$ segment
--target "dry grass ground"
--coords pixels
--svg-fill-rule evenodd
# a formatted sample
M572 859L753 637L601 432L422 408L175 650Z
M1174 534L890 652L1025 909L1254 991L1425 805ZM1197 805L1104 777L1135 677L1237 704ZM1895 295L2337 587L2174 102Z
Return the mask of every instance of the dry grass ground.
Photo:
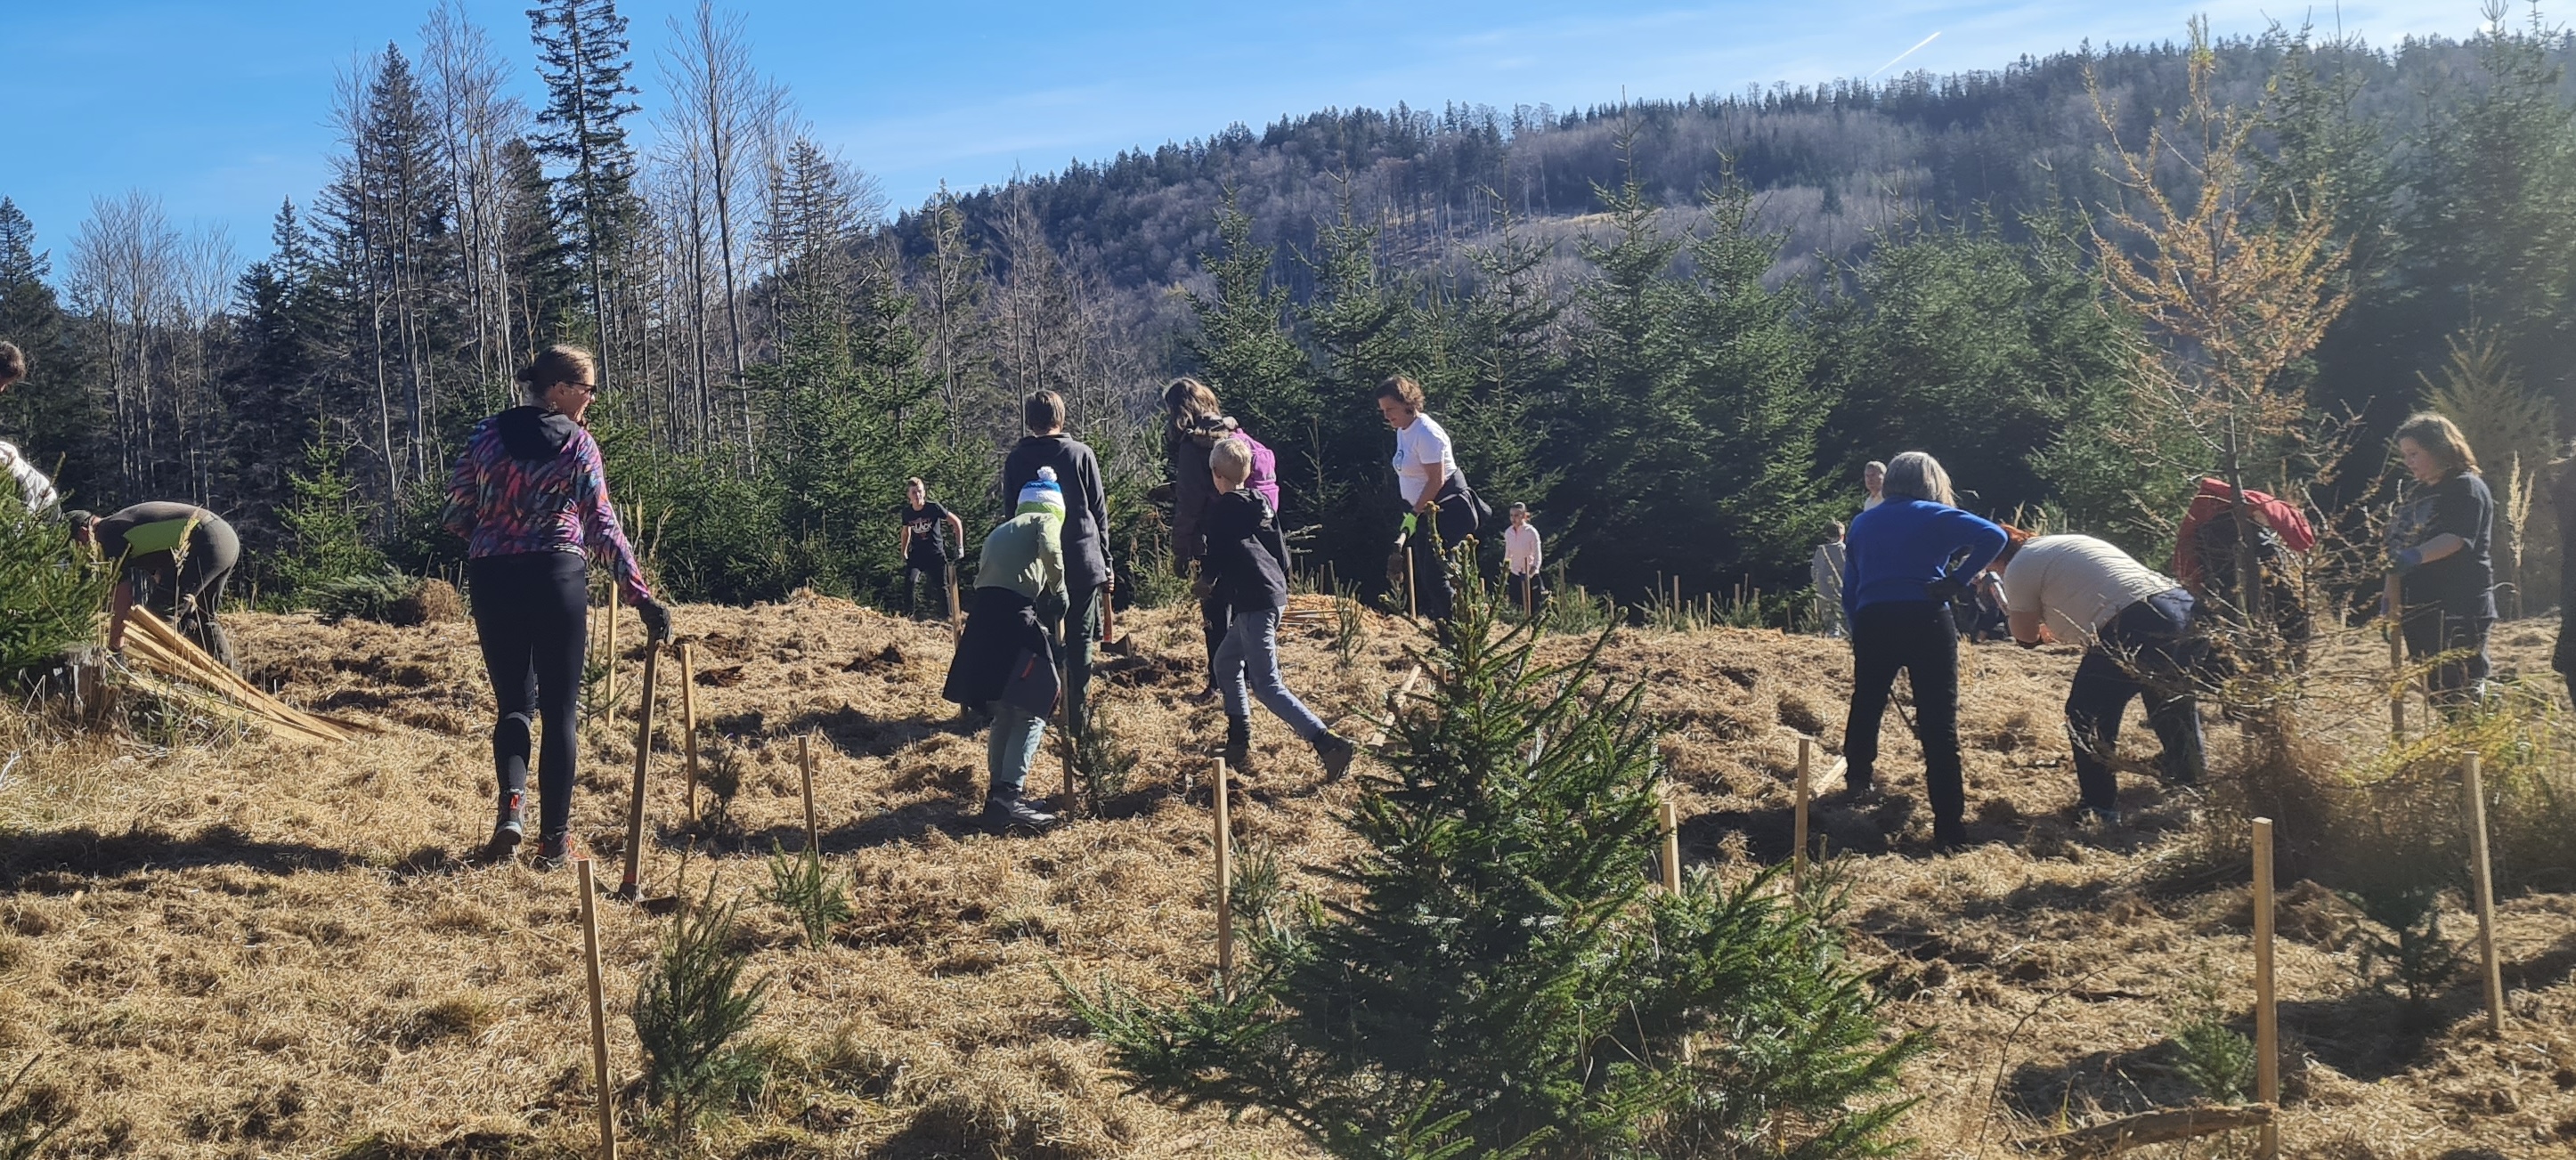
M85 1111L63 1155L457 1157L585 1154L593 1123L573 875L467 863L489 826L488 698L470 628L248 615L232 620L250 674L302 705L385 724L385 735L335 750L264 739L154 746L0 714L0 877L0 1064L38 1054ZM738 1156L1300 1156L1312 1152L1276 1126L1173 1112L1122 1094L1061 999L1050 969L1158 993L1202 985L1212 969L1208 823L1202 786L1224 727L1219 709L1189 704L1199 652L1195 619L1175 610L1122 616L1132 651L1104 659L1096 700L1140 758L1133 793L1040 839L996 840L963 823L982 786L983 739L938 698L948 635L832 599L680 611L680 628L699 642L698 708L711 734L737 738L743 775L729 830L705 834L682 824L675 685L667 682L653 772L646 894L753 889L771 843L803 840L794 738L815 735L824 850L854 885L855 916L823 951L806 951L776 908L748 904L752 973L776 979L756 1032L778 1057L774 1084L705 1146ZM1826 801L1817 826L1848 857L1854 953L1884 981L1895 1022L1939 1029L1906 1085L1924 1100L1905 1123L1927 1156L2010 1156L2057 1124L2187 1099L2169 1036L2196 982L2241 1010L2251 991L2244 878L2192 872L2200 799L2127 778L2133 824L2106 834L2078 829L2058 710L2073 657L1990 646L1971 652L1964 722L1976 850L1930 858L1912 739L1892 721L1885 769L1896 793L1866 817ZM2395 1003L2356 981L2341 902L2300 885L2282 908L2284 1035L2298 1063L2282 1131L2290 1155L2347 1158L2569 1155L2576 1120L2576 896L2531 892L2506 901L2500 926L2515 1022L2501 1043L2479 1036L2474 987L2454 987L2429 1032L2400 1034ZM1812 730L1838 751L1850 663L1839 643L1761 632L1623 633L1608 654L1611 675L1651 681L1683 807L1686 859L1732 876L1787 854L1793 733ZM1317 788L1313 758L1264 715L1242 838L1276 851L1301 885L1352 847L1333 819L1348 786ZM1365 712L1403 677L1403 627L1375 618L1354 664L1339 666L1326 628L1291 632L1288 677L1329 716ZM587 732L574 823L614 871L634 739L631 715ZM613 904L603 908L616 1067L638 1070L626 1009L665 920ZM2319 662L2357 675L2342 730L2378 728L2378 706L2363 685L2377 637L2337 639ZM2504 667L2540 672L2549 630L2510 624L2496 634ZM2153 738L2133 717L2128 748L2143 758ZM2211 745L2223 766L2234 739L2220 726ZM1050 759L1033 783L1052 792L1061 776Z

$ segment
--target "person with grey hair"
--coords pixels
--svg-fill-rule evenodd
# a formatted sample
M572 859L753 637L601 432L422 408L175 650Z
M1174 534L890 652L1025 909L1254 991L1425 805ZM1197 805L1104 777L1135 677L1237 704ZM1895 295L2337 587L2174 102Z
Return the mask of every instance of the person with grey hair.
M1887 464L1882 502L1856 516L1846 533L1842 604L1851 627L1854 664L1853 693L1845 732L1846 786L1855 795L1874 792L1880 727L1898 671L1908 673L1914 694L1916 731L1924 754L1926 794L1933 814L1935 845L1946 850L1964 845L1964 782L1957 728L1958 640L1949 605L2006 545L2008 536L2000 526L1957 508L1946 472L1931 455L1919 451L1901 454Z
M1862 507L1863 511L1874 509L1884 501L1884 489L1887 467L1884 462L1873 460L1863 465L1862 480L1866 495Z

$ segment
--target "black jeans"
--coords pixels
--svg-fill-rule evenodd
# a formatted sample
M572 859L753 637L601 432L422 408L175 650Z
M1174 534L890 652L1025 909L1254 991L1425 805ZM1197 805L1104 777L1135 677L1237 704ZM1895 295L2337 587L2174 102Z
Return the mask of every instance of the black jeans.
M2162 742L2161 766L2165 779L2182 784L2198 783L2206 763L2193 679L2199 663L2197 643L2191 634L2194 600L2179 588L2133 603L2104 624L2080 662L2064 706L2082 804L2095 809L2116 809L2116 778L2110 763L2128 704L2134 698L2144 698L2150 724Z
M1872 603L1856 609L1853 628L1854 685L1844 744L1848 785L1857 790L1874 782L1881 724L1898 670L1908 672L1913 692L1917 736L1924 754L1926 793L1934 820L1936 841L1950 842L1964 838L1964 784L1957 728L1958 638L1947 604L1924 600Z
M473 615L500 716L492 734L496 776L501 792L524 792L531 749L531 713L543 724L543 751L539 760L541 837L553 837L566 833L577 762L577 718L587 641L587 564L581 555L571 552L535 552L486 557L469 562Z
M2491 668L2487 645L2493 618L2492 613L2460 612L2437 605L2410 605L2405 612L2401 630L2410 659L2420 660L2445 653L2466 651L2467 656L2434 666L2427 678L2428 699L2437 706L2450 707L2475 700L2482 692Z
M1231 608L1212 590L1208 596L1200 601L1200 609L1207 661L1210 687L1215 687L1216 655L1230 630L1232 618Z
M942 619L954 619L957 611L949 602L947 592L948 573L946 560L934 561L909 561L905 569L906 589L905 609L907 617L917 617L918 594L919 586L926 580L932 590L933 599L942 610Z
M1533 575L1506 574L1506 595L1510 608L1516 611L1525 610L1533 616L1545 610L1548 595L1538 576Z
M1453 609L1453 591L1448 578L1446 554L1478 529L1478 521L1472 500L1453 482L1435 498L1439 509L1437 517L1438 551L1433 550L1431 529L1420 525L1408 543L1414 582L1414 610L1420 616L1438 623L1449 619Z

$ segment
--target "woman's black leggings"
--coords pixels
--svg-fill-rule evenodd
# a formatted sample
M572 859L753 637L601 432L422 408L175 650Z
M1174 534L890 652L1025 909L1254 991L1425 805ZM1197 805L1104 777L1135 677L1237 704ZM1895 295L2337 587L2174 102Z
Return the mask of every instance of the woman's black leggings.
M525 792L532 744L532 716L542 721L543 751L539 761L541 837L566 833L577 760L577 715L587 643L587 564L578 553L549 551L478 558L470 562L473 614L500 716L492 735L496 775L501 792Z
M1870 785L1875 778L1881 722L1899 670L1909 673L1913 692L1916 733L1924 756L1926 793L1934 819L1936 841L1953 841L1963 837L1964 795L1962 760L1957 730L1958 640L1948 604L1926 600L1872 603L1856 610L1852 632L1854 667L1852 699L1845 732L1846 777L1854 788Z

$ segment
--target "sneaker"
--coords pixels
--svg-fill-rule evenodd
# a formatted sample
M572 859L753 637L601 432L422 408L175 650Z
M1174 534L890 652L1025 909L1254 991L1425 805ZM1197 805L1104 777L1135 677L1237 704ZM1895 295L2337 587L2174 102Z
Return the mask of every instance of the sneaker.
M1056 824L1059 816L1041 808L1030 799L1015 795L1009 797L993 796L986 800L982 818L983 824L996 834L1005 833L1013 829L1043 830Z
M1334 733L1326 732L1315 739L1313 744L1328 780L1338 780L1346 775L1356 755L1356 747L1353 742Z
M1215 702L1220 696L1220 691L1211 683L1196 692L1184 695L1182 700L1193 705L1203 705Z
M568 833L545 836L540 841L533 864L539 870L557 870L574 861L591 860L592 854L582 840Z
M495 827L484 853L486 860L497 862L506 861L512 858L524 840L525 827L522 811L523 791L504 791L499 795L498 814Z

